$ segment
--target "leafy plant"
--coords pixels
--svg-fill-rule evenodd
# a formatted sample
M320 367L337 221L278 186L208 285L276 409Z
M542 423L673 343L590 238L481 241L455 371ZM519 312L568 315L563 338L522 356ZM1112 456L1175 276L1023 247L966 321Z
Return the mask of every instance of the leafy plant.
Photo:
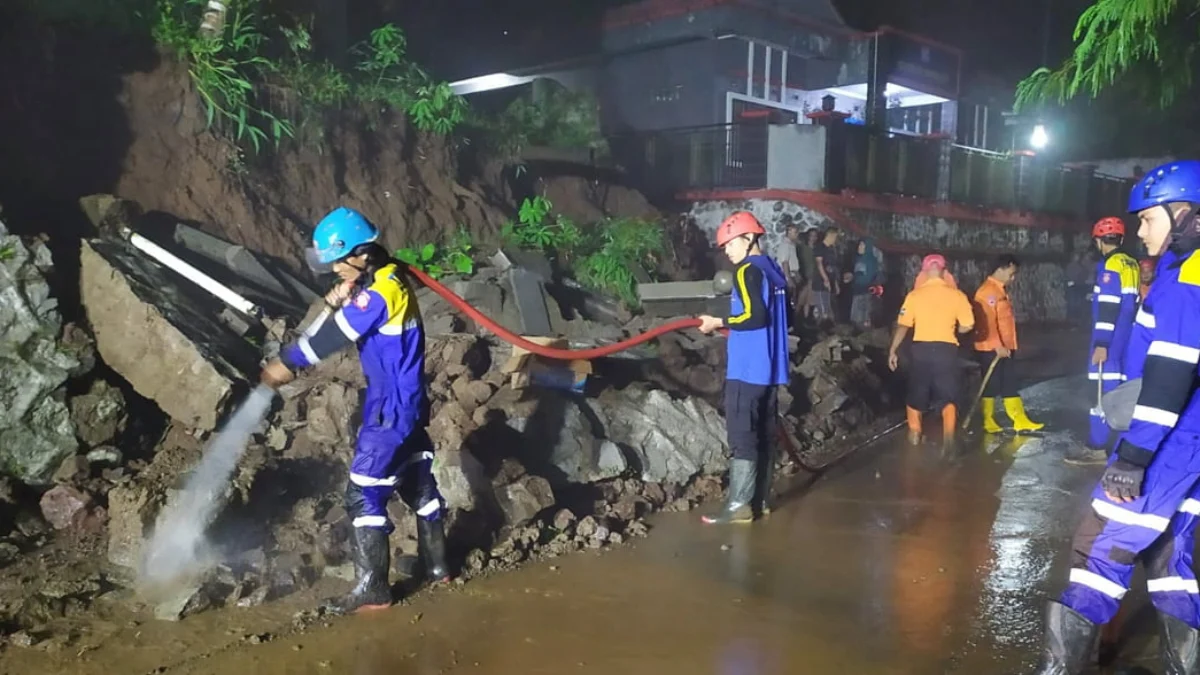
M1071 56L1057 69L1039 68L1017 86L1016 105L1019 110L1046 101L1064 102L1082 93L1094 97L1136 69L1148 91L1163 106L1170 104L1191 87L1196 60L1196 16L1200 9L1200 0L1097 0L1080 15L1073 34L1076 46Z
M16 254L16 248L14 244L10 243L8 244L0 245L0 261L7 261L13 259Z
M416 127L422 131L449 134L466 118L468 108L465 99L453 92L448 83L433 81L425 71L407 59L406 53L407 43L403 32L391 23L371 31L369 38L353 50L361 59L356 69L367 77L357 88L355 93L363 102L379 102L405 111Z
M482 116L475 124L482 128L484 137L493 149L508 155L517 155L524 148L531 145L565 149L591 149L604 156L609 150L600 126L599 105L595 97L586 91L572 91L549 79L536 79L527 94L515 100L501 113L492 117Z
M440 246L434 243L428 243L418 248L403 248L396 251L394 255L398 260L423 271L436 280L448 273L468 275L474 272L474 262L471 256L473 248L469 235L461 227L447 244Z
M266 38L259 25L259 15L254 11L259 0L244 0L228 8L222 34L210 37L194 34L193 28L197 23L206 0L160 0L158 18L153 30L154 38L160 45L173 51L178 58L188 64L188 71L196 90L204 105L207 125L221 124L229 127L235 140L248 139L257 153L269 138L277 147L283 139L294 135L290 121L280 118L256 104L254 83L273 65L259 53Z

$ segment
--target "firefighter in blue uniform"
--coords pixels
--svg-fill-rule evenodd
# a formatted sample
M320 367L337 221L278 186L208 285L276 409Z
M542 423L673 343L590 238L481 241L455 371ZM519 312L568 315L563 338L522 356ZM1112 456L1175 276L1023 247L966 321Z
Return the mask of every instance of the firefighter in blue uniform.
M1192 565L1195 529L1200 508L1200 397L1197 393L1197 365L1200 360L1200 192L1200 161L1182 161L1165 164L1145 174L1132 189L1128 209L1140 219L1139 235L1151 255L1162 255L1155 279L1136 318L1123 366L1127 378L1142 381L1129 430L1123 433L1092 497L1091 507L1075 534L1069 584L1058 602L1050 602L1047 612L1046 643L1039 675L1073 675L1082 672L1089 661L1098 628L1112 619L1128 589L1135 562L1141 560L1147 571L1147 589L1158 614L1165 672L1174 675L1200 673L1200 592Z
M1120 218L1108 217L1097 221L1092 230L1092 238L1102 258L1097 265L1093 290L1092 313L1093 328L1089 355L1088 378L1091 383L1098 383L1102 392L1107 393L1127 379L1124 370L1124 355L1139 303L1140 272L1138 264L1132 256L1120 250L1125 234L1125 225ZM1110 430L1097 407L1093 407L1090 415L1088 441L1082 452L1068 454L1065 459L1068 463L1081 464L1105 463L1111 447Z
M354 527L353 555L357 582L351 593L330 603L329 610L342 613L388 607L392 602L389 579L390 560L388 538L393 527L388 517L387 503L399 485L401 496L417 515L419 545L427 576L437 582L450 579L445 561L444 506L431 471L434 448L426 430L429 413L424 370L425 335L416 298L406 280L402 266L391 259L378 241L379 231L359 212L343 207L330 212L315 228L309 259L316 269L332 268L343 281L325 300L330 305L297 341L284 347L279 358L264 367L262 382L277 387L293 379L295 371L313 366L343 348L357 345L367 385L363 414L345 496L345 505Z
M776 263L761 252L760 239L766 232L756 218L748 212L737 212L725 220L717 230L716 243L736 267L729 318L701 316L701 331L707 334L725 327L729 329L725 406L728 440L731 451L730 482L727 502L717 513L702 517L705 523L749 522L770 512L769 498L774 471L778 406L778 386L787 384L789 376L788 343L789 315L786 277Z

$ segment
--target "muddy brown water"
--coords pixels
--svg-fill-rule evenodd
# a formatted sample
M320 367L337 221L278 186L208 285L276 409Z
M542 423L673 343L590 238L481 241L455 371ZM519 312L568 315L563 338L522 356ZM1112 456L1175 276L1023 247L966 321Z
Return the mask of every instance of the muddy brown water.
M175 624L113 614L82 633L72 645L53 651L9 647L0 658L0 673L343 674L352 675L478 673L523 675L575 673L761 675L800 673L926 674L943 673L997 674L1031 672L1041 641L1041 602L1062 585L1069 537L1099 468L1074 468L1060 462L1067 432L1054 432L1040 438L972 438L949 457L934 446L910 448L894 434L811 484L797 483L765 523L726 529L701 526L694 513L659 517L649 538L604 554L579 554L529 565L519 571L420 596L386 612L338 620L300 632L290 631L292 613L313 598L305 596L267 607L206 613ZM1061 426L1081 427L1087 402L1076 394L1081 383L1056 381L1033 388L1028 405ZM1136 610L1127 628L1124 663L1147 663L1149 622ZM266 634L278 637L253 645L245 636ZM1062 401L1078 401L1063 411Z

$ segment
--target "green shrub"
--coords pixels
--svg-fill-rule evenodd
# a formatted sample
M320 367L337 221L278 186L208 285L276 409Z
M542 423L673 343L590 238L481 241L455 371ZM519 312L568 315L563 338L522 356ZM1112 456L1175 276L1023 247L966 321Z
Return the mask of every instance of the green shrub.
M428 243L418 248L403 248L396 251L394 255L398 260L427 273L430 277L437 279L449 273L467 275L473 274L474 268L474 261L471 255L473 248L469 235L461 226L454 236L445 244Z
M516 222L506 223L501 232L506 245L543 252L555 257L569 269L581 283L595 290L616 296L632 306L637 304L635 268L640 267L648 271L656 267L657 257L665 250L665 235L660 223L631 218L607 219L583 229L561 214L552 217L553 204L543 196L524 199Z

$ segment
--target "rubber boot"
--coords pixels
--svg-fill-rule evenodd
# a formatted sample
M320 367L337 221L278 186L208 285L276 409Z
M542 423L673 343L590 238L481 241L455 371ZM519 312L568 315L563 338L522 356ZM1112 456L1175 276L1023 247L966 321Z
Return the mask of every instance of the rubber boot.
M446 550L444 520L440 517L433 521L417 516L418 532L418 544L419 554L424 565L426 578L432 583L446 583L452 580L449 567L446 562Z
M759 463L756 474L756 484L753 510L761 517L769 515L773 506L773 500L772 496L778 451L777 443L769 443L766 454Z
M1026 414L1022 400L1018 397L1011 397L1003 399L1005 411L1008 416L1012 421L1014 430L1018 433L1042 430L1044 424L1032 421Z
M943 448L954 448L958 420L957 415L957 408L955 404L951 403L944 406L941 411L943 432Z
M703 516L702 521L708 524L746 523L753 522L754 514L752 505L756 483L757 460L735 459L730 462L730 479L727 503L715 514Z
M354 530L355 534L353 555L356 575L356 586L344 596L327 602L324 607L327 612L334 614L349 614L367 610L387 609L392 602L390 585L388 579L390 560L388 533L382 529L361 527Z
M996 422L995 415L996 403L994 398L988 397L981 400L981 408L983 428L986 433L992 434L1001 433L1004 429Z
M910 445L916 445L920 443L922 438L922 413L911 407L906 407L907 434L906 439Z
M1046 611L1046 632L1042 660L1035 675L1080 675L1090 663L1097 635L1100 627L1077 612L1057 602L1049 602Z
M1178 618L1159 612L1160 644L1164 670L1164 675L1200 675L1200 631L1189 626Z

